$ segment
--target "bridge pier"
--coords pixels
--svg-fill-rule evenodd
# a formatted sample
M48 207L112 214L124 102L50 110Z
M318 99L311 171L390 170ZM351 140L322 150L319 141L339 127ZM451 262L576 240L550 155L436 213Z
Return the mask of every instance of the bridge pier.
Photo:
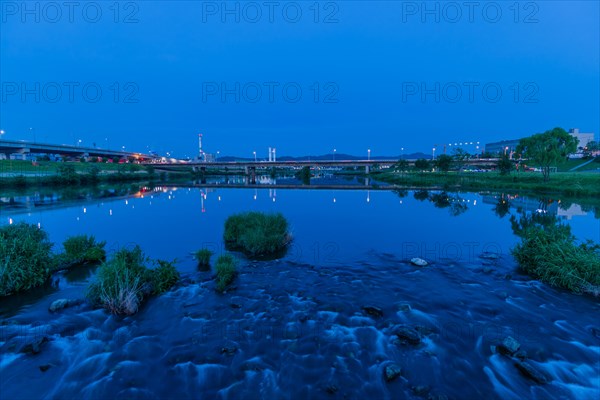
M365 172L366 174L370 174L370 167L371 166L367 165L365 167Z

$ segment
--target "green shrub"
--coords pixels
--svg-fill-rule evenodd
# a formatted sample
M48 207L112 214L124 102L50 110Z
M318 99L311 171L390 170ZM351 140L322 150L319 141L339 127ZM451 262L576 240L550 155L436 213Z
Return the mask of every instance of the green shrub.
M155 269L151 270L151 280L152 284L153 294L159 294L163 293L167 291L174 285L179 281L180 276L179 272L175 269L174 263L161 260L157 260L158 265Z
M210 261L211 257L213 254L213 252L207 249L202 249L198 251L194 254L194 258L198 261L198 265L201 267L206 267L210 265Z
M133 250L124 249L119 251L109 260L102 264L98 271L95 281L89 285L86 296L93 305L103 307L114 314L131 315L137 312L142 301L151 294L159 294L169 289L179 278L179 274L172 263L157 261L158 267L150 269L145 266L150 261L137 245Z
M513 255L523 270L533 277L554 286L564 288L578 293L585 292L600 295L600 259L599 246L588 243L577 245L574 237L567 226L561 225L545 226L530 226L523 232L522 241L512 251Z
M216 270L216 286L218 291L223 292L229 284L230 285L233 281L237 273L237 260L233 256L229 254L221 255L217 260L215 268Z
M77 236L70 237L64 241L63 245L65 252L58 256L58 267L62 268L80 264L93 263L98 263L106 259L106 253L104 249L106 242L96 242L96 241L94 236L80 235Z
M0 297L42 285L49 277L52 265L52 259L51 252L52 244L48 239L46 232L33 225L21 223L0 227Z
M288 231L288 223L284 216L280 214L274 214L270 215L257 212L247 212L229 217L225 223L224 242L233 250L241 250L246 254L253 257L273 254L286 247L290 241L291 236Z

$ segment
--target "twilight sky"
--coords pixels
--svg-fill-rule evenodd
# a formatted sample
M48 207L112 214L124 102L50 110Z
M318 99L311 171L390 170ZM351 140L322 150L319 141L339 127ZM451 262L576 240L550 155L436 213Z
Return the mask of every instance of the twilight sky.
M0 128L7 132L2 138L71 144L81 139L83 144L140 151L174 152L177 156L194 156L197 151L197 133L204 133L206 151L250 157L254 150L265 157L268 146L276 147L279 155L342 153L389 155L418 151L429 152L435 144L461 142L485 142L516 138L558 126L599 134L600 86L600 14L598 1L496 2L417 2L404 1L270 2L135 1L57 2L0 1Z

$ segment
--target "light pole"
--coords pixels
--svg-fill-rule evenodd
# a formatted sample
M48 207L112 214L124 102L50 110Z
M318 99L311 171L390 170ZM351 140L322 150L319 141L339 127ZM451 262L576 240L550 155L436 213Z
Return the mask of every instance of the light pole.
M82 140L80 138L79 140L78 138L77 147L81 147Z
M368 149L368 161L370 161L371 149Z
M257 156L256 151L253 151L254 159L255 164L257 161Z
M436 149L434 146L432 149L432 160L435 160L435 153Z
M33 143L36 143L36 138L35 131L33 127L30 127L29 130L30 134L34 135L33 136Z
M0 130L0 139L5 133L5 131L4 130Z
M335 155L337 150L334 148L333 151L333 161L335 161Z
M216 157L215 161L218 161L218 156L219 158L220 151L217 151L216 153Z

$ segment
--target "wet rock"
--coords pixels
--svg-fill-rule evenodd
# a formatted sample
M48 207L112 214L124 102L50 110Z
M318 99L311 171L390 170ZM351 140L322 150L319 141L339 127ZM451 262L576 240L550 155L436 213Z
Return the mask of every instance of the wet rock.
M361 308L367 313L367 314L378 318L383 317L383 311L381 308L374 306L365 306Z
M47 342L48 342L48 338L46 336L42 336L40 337L34 338L29 342L25 344L24 345L19 351L20 353L31 354L38 354L41 350L42 345Z
M238 348L236 345L232 344L228 344L224 346L223 346L220 351L221 353L229 356L233 356L238 350Z
M508 293L504 291L501 291L497 293L498 297L503 300L506 300L508 297Z
M483 273L489 274L490 273L494 271L494 269L488 266L484 266L482 269Z
M337 393L338 389L338 387L334 384L330 384L326 386L325 391L329 394L333 395L333 394Z
M242 308L242 305L240 304L234 303L230 303L230 307L234 309L238 309Z
M428 262L421 258L416 257L411 259L411 263L414 265L423 267L428 265Z
M520 348L520 344L513 338L509 336L505 338L502 342L502 343L497 346L497 350L502 354L511 356L517 352Z
M429 400L448 400L448 396L447 396L443 394L439 394L435 395L429 394L428 399Z
M398 310L404 312L409 312L411 311L411 307L410 304L404 303L399 305L398 306Z
M402 326L404 325L395 327L393 331L395 335L399 338L401 342L407 343L412 345L416 345L421 342L422 336L418 331L408 326Z
M82 300L68 299L58 299L51 303L49 307L49 311L52 312L56 312L66 308L78 305L82 303Z
M40 365L39 368L41 372L45 372L52 367L51 366L50 364L46 364L44 365Z
M394 363L387 365L384 369L384 377L387 383L393 381L400 376L402 372L401 367Z
M528 356L527 357L527 353L523 350L520 350L515 353L514 356L515 357L522 361L526 360Z
M481 254L480 253L480 258L485 259L491 260L495 260L499 258L501 256L497 253L491 252L485 252Z
M591 327L590 330L593 336L600 339L600 328L595 327Z
M548 382L547 376L541 371L528 362L525 361L515 363L516 367L522 375L531 380L539 384L544 384Z
M420 386L415 386L411 387L412 392L416 395L421 396L423 396L429 393L430 389L428 386L422 385L418 385Z

